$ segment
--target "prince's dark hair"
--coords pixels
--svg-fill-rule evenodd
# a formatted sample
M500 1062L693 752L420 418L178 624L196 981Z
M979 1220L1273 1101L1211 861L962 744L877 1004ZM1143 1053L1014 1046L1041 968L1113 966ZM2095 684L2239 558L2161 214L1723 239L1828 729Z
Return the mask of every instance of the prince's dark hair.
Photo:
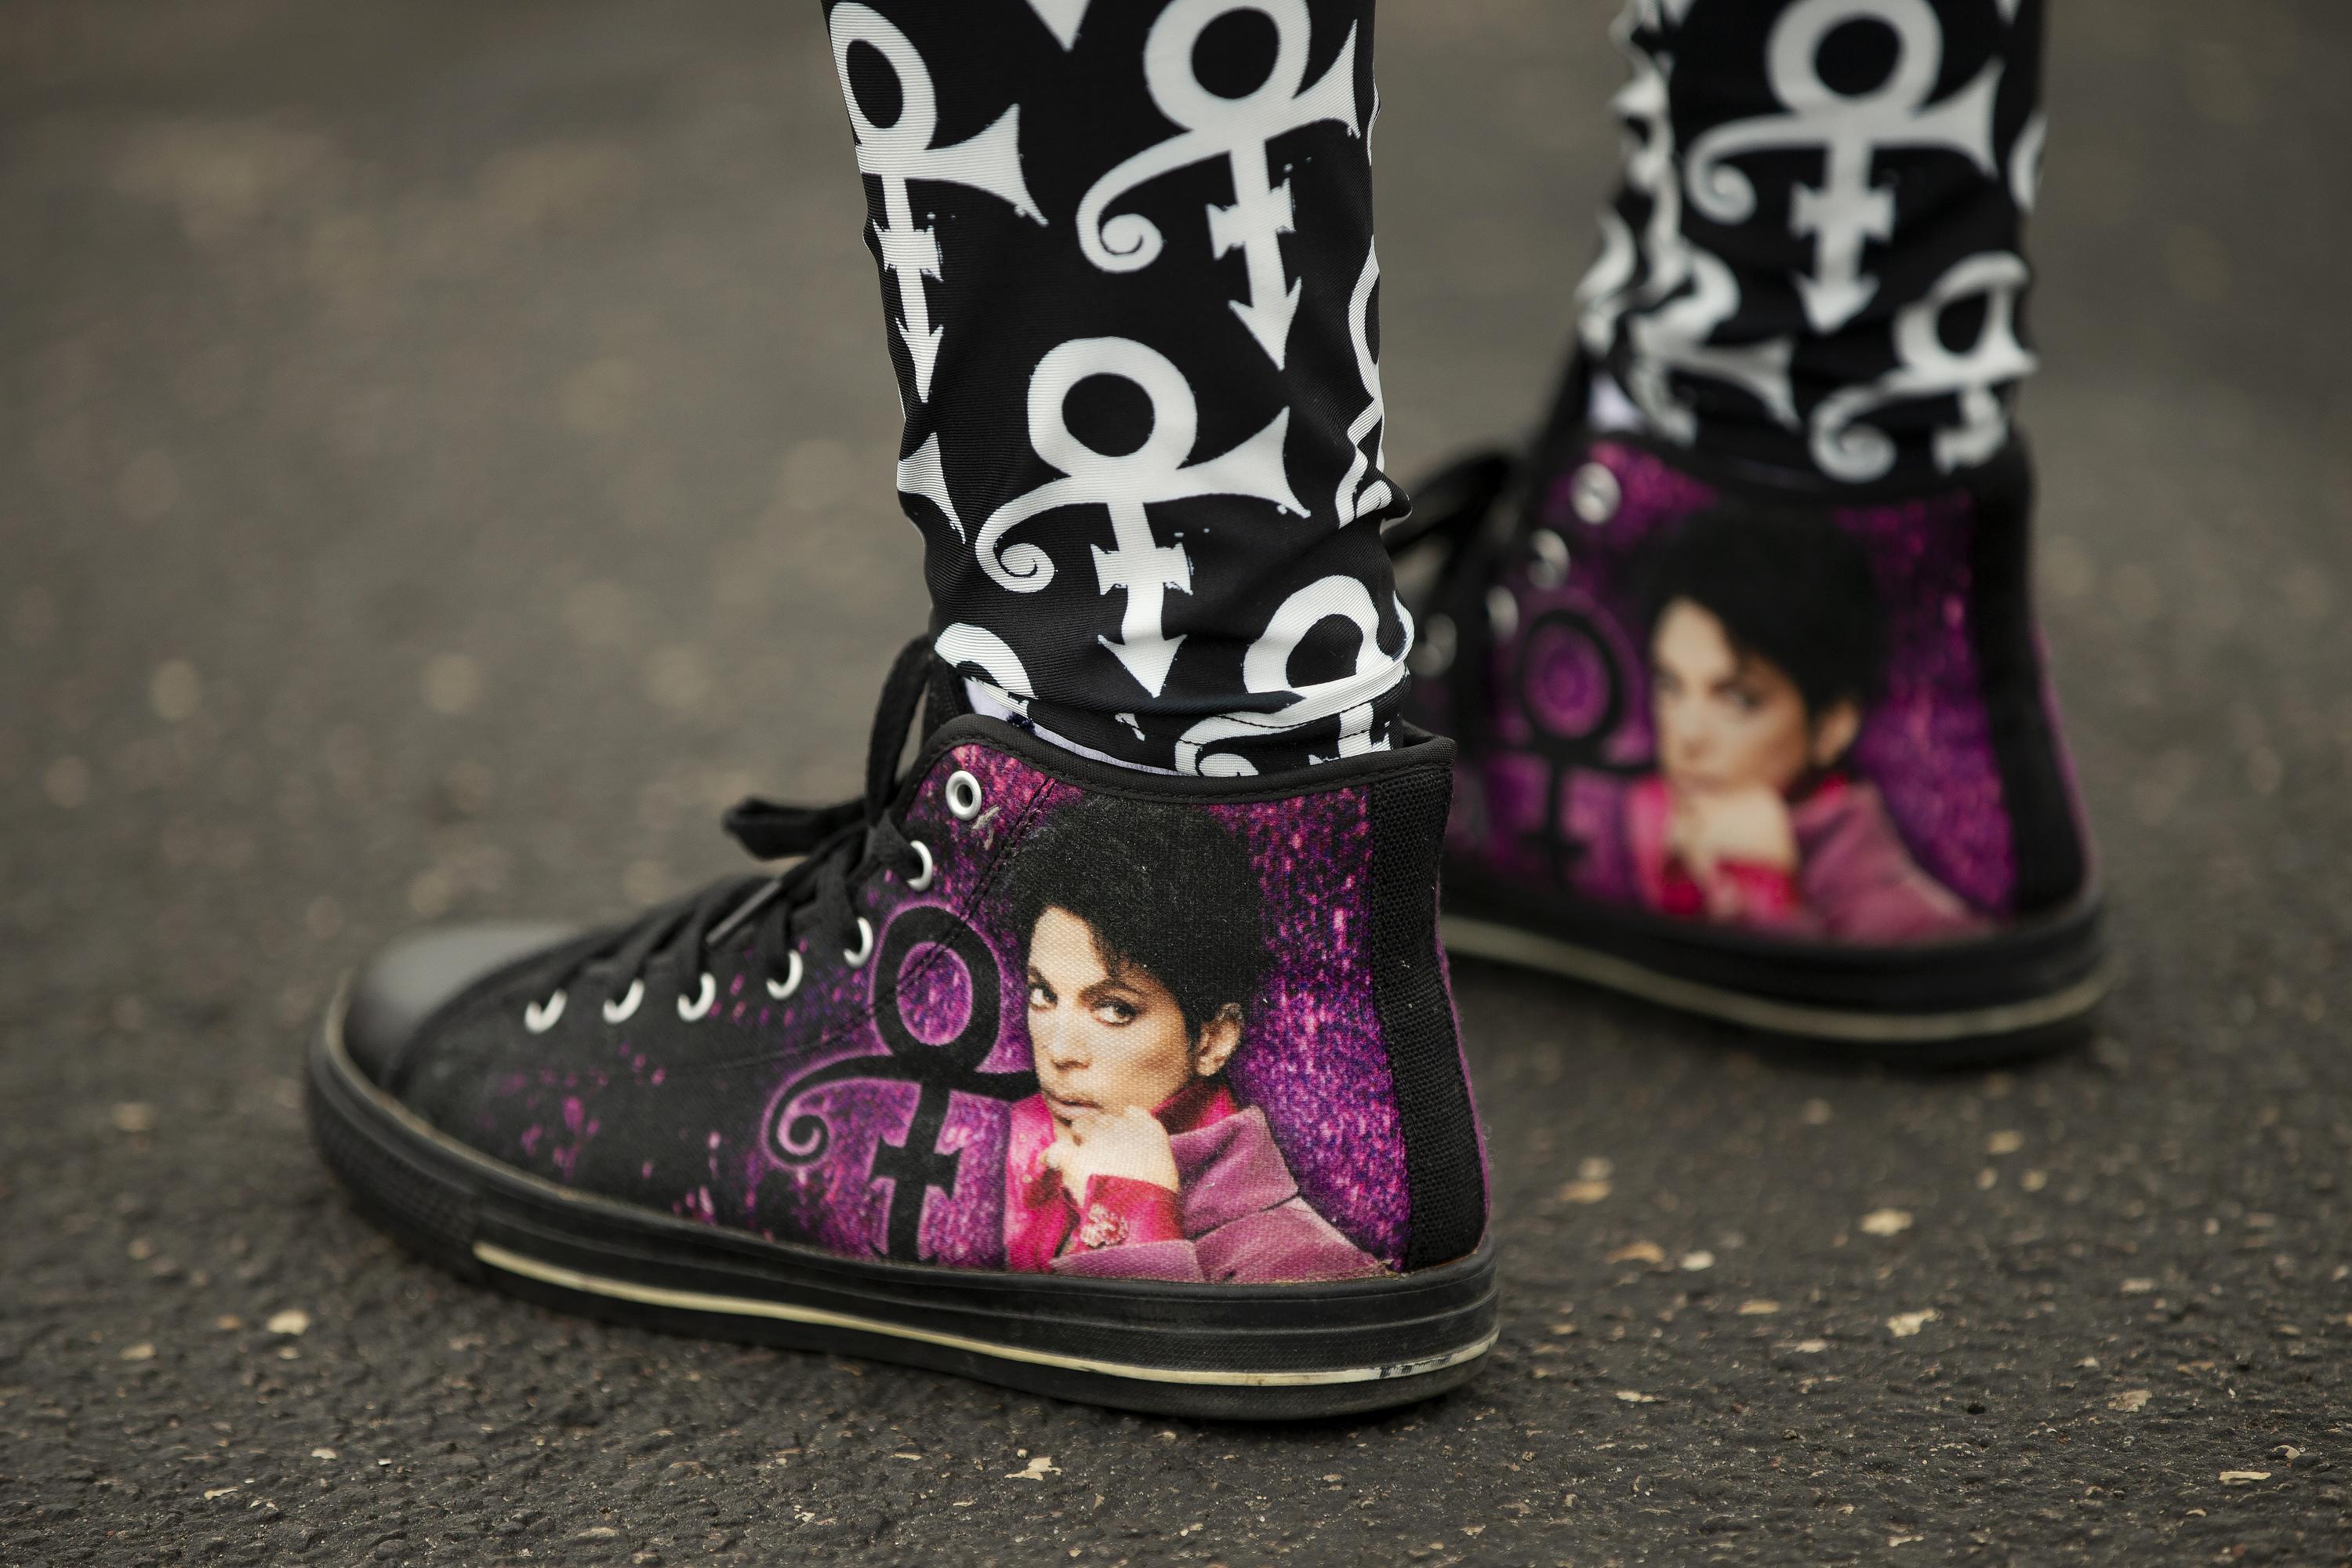
M1193 1037L1226 1005L1251 1006L1270 958L1262 927L1262 900L1257 876L1242 842L1202 808L1145 804L1090 795L1062 809L1012 855L1005 897L1013 929L1024 949L1043 911L1058 908L1087 923L1107 969L1132 966L1156 977L1173 995Z
M1652 639L1665 611L1684 599L1716 616L1736 653L1767 660L1791 678L1812 720L1843 700L1865 710L1879 694L1886 659L1885 612L1870 563L1862 544L1830 517L1819 512L1727 507L1694 515L1658 545L1644 579L1644 626Z

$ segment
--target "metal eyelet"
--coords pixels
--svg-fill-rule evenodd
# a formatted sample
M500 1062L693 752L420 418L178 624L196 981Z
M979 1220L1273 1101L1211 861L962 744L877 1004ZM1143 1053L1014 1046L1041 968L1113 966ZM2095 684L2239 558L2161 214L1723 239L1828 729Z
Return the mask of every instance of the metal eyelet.
M871 922L864 917L858 917L856 922L858 928L859 942L856 949L844 949L844 958L851 969L860 969L869 960L873 952L875 935Z
M918 874L908 879L907 884L909 890L919 892L927 889L935 879L937 866L933 857L926 845L919 840L910 840L911 847L921 861L921 869Z
M543 1034L554 1025L563 1014L567 998L565 991L558 989L542 1002L531 1002L524 1010L524 1025L532 1034Z
M1507 639L1515 634L1519 623L1519 610L1516 597L1507 587L1497 584L1489 588L1486 597L1486 606L1490 625L1496 637Z
M770 995L777 1001L785 1000L794 994L801 983L804 969L803 962L798 950L794 949L788 953L788 966L785 979L780 984L772 978L764 984Z
M678 1015L682 1020L689 1022L700 1020L711 1011L716 1003L717 990L714 976L706 971L700 977L699 994L690 1002L682 993L677 1002Z
M978 779L968 771L958 770L947 779L944 788L946 805L951 816L961 821L969 821L979 816L983 801L983 793Z
M1412 674L1425 678L1433 678L1443 674L1452 666L1457 651L1458 635L1453 618L1442 614L1433 614L1424 622L1407 661Z
M619 1024L628 1019L636 1012L644 998L645 989L642 978L633 980L626 993L617 1002L609 1000L603 1005L602 1015L608 1024Z
M1528 582L1535 587L1545 590L1556 589L1566 580L1570 563L1570 553L1564 540L1556 532L1548 529L1535 531L1529 540L1529 548L1534 557L1528 569Z
M1622 504L1622 486L1612 470L1598 462L1587 462L1579 468L1571 477L1570 497L1572 510L1587 524L1598 527L1610 522Z

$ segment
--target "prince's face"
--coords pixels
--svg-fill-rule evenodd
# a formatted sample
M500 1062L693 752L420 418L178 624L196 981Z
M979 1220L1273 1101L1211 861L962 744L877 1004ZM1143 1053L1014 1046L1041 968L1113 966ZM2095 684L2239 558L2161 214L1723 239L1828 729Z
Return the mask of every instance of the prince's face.
M1676 789L1724 793L1759 786L1785 794L1811 768L1831 766L1852 740L1859 719L1851 703L1840 703L1813 722L1796 682L1774 662L1737 647L1717 616L1686 599L1676 599L1658 620L1651 648L1652 702L1660 770Z
M1196 1074L1194 1043L1175 997L1157 977L1134 963L1108 963L1089 923L1060 908L1047 907L1037 919L1028 944L1028 1023L1034 1068L1053 1118L1063 1127L1079 1110L1097 1110L1116 1117L1133 1106L1151 1110L1186 1087Z

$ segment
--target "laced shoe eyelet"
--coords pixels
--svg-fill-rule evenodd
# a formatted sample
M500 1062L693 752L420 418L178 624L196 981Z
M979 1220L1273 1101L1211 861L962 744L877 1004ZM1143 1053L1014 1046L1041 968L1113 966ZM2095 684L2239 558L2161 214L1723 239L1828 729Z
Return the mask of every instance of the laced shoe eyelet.
M1557 588L1566 580L1570 564L1570 553L1564 540L1555 531L1541 529L1530 537L1529 545L1534 558L1528 568L1528 580L1532 585L1544 590Z
M643 979L633 980L626 993L616 1001L609 1000L603 1005L602 1013L605 1022L615 1025L625 1022L637 1011L644 998L645 989Z
M533 1034L544 1034L562 1016L567 999L566 993L559 988L544 1000L529 1003L524 1010L524 1022L527 1029Z
M858 917L856 922L860 941L855 949L844 949L844 959L852 970L861 969L870 958L874 948L875 933L871 922L864 917Z
M1453 619L1443 614L1433 614L1425 622L1408 658L1408 665L1415 675L1431 679L1443 674L1451 668L1457 651L1458 634Z
M968 771L959 770L950 775L944 786L945 800L949 812L959 821L971 821L978 816L983 804L983 791L977 778Z
M1490 626L1496 637L1507 639L1516 635L1519 623L1519 609L1517 598L1507 587L1498 584L1489 587L1486 599L1486 606Z
M907 885L909 890L919 892L927 889L935 879L937 868L935 859L927 846L919 840L910 840L910 846L921 862L921 868L919 873L908 879Z
M682 993L677 999L677 1005L679 1017L688 1022L698 1021L709 1014L716 1003L717 990L714 976L707 971L701 974L698 994L690 1000Z
M786 976L782 984L771 978L765 982L766 990L774 1000L782 1001L793 995L800 985L804 972L804 964L798 949L789 952Z
M1576 470L1570 480L1570 505L1577 516L1587 524L1597 528L1607 524L1617 514L1622 500L1622 488L1614 473L1600 462L1586 462Z

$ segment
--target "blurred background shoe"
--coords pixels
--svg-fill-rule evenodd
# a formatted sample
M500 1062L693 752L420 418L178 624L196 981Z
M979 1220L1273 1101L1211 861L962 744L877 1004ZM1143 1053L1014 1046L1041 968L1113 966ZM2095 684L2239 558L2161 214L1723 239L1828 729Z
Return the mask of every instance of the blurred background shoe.
M1444 869L1444 934L1450 950L1559 973L1727 1022L1908 1062L1979 1059L2048 1048L2078 1035L2108 983L2089 837L2077 801L2030 597L2030 461L2015 439L1990 463L1933 488L1873 489L1720 463L1587 414L1594 377L1580 363L1530 458L1475 454L1419 487L1420 515L1390 531L1422 630L1408 715L1462 747Z

